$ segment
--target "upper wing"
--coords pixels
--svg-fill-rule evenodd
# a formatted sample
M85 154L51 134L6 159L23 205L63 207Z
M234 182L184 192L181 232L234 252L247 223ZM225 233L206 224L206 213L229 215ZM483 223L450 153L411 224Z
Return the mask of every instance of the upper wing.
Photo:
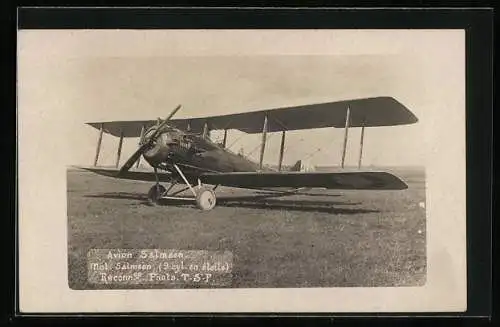
M402 190L408 187L401 179L387 172L365 171L354 171L352 172L314 172L310 173L294 172L266 172L258 173L254 172L236 173L206 173L201 175L201 179L203 183L226 186L245 188L287 187L314 187L332 189L355 190Z
M211 130L236 129L248 133L262 133L264 116L268 114L268 131L271 132L330 127L344 127L346 118L347 107L350 107L350 127L357 127L363 126L367 127L400 125L414 123L418 121L417 117L402 104L391 97L376 97L370 98L358 99L273 109L234 114L186 119L171 119L169 125L185 130L189 125L192 132L202 133L205 122ZM97 129L102 125L104 132L117 136L122 132L124 137L140 137L142 125L146 128L156 124L156 120L146 120L144 121L120 121L87 123Z

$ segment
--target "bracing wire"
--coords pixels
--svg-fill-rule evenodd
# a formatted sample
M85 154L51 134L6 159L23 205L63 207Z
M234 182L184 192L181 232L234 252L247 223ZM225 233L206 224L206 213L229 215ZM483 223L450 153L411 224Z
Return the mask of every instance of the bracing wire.
M246 135L244 134L243 134L239 136L236 140L231 143L232 144L228 146L225 148L229 149L233 146L244 136Z
M107 138L103 135L99 156L98 162L98 166L103 164L101 163L109 163L109 164L105 166L114 166L116 162L116 152L114 151L106 151L104 146L106 143L110 144L111 142L109 141L114 141L115 138ZM108 142L106 142L106 138L107 139Z
M260 143L259 145L252 149L247 155L248 156L252 155L255 151L261 147ZM271 138L272 140L272 137L276 134L267 134L269 135L266 140L266 144Z
M286 145L284 146L283 157L286 154L289 148L290 147ZM300 139L299 139L295 145L299 144L299 143L304 141L306 139L302 138Z
M321 152L321 148L319 148L314 151L310 153L304 157L304 160L306 160L313 157L314 156L318 153Z
M305 160L310 159L323 150L319 148L314 151L306 155L307 156L302 159ZM249 152L245 154L245 157L248 157L255 153L258 149L260 149L261 145L260 144L255 147ZM229 149L235 145L242 137L246 135L247 134L242 134L227 147L225 148ZM284 156L290 148L289 146L285 145L283 153ZM268 134L268 136L266 142L273 138L276 134ZM303 142L306 140L304 138L300 138L295 144L296 145L299 143Z

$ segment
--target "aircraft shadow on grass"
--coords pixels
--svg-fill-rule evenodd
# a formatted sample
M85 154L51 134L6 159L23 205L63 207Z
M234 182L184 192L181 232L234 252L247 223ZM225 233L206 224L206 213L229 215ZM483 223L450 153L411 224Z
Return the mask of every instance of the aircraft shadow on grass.
M276 199L287 195L266 194L266 195L237 196L225 197L222 196L217 198L217 206L257 209L298 211L307 212L316 212L338 214L358 214L380 212L378 210L355 208L341 208L333 206L353 206L363 204L359 202L348 202L324 200L282 199ZM143 204L150 205L147 201L147 196L141 193L112 192L110 193L104 193L88 195L84 197L114 199L123 199L138 200ZM179 206L194 205L192 201L181 200L163 199L159 201L158 205L171 206Z
M342 195L338 194L317 193L299 192L301 193L291 194L286 194L285 196L299 195L311 197L339 197ZM271 194L270 192L262 191L257 191L259 192L255 192L255 194L263 195L267 195Z

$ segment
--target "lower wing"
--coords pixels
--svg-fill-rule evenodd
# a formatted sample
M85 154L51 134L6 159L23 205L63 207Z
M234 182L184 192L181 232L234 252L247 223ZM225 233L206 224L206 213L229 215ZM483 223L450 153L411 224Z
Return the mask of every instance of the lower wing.
M147 181L156 182L156 177L154 172L145 170L130 170L119 174L119 168L89 167L78 166L74 168L83 169L101 175L115 178L131 180L142 181ZM162 182L169 182L171 178L171 174L169 172L159 171L158 174L159 180Z
M387 172L365 171L357 171L353 172L265 172L259 173L255 172L233 173L206 173L199 176L203 183L209 184L243 188L286 187L298 188L303 187L351 190L402 190L408 188L407 184L397 177Z
M387 172L367 171L354 171L352 172L244 172L222 173L202 173L199 177L202 182L206 184L217 185L241 188L272 188L276 187L283 188L320 188L350 190L401 190L409 188L401 179ZM87 170L101 175L122 179L154 182L156 179L154 172L150 171L131 170L119 174L119 169L115 168L89 167L76 167ZM160 182L168 182L172 179L170 172L159 171L158 175ZM198 178L195 176L187 176L192 183Z

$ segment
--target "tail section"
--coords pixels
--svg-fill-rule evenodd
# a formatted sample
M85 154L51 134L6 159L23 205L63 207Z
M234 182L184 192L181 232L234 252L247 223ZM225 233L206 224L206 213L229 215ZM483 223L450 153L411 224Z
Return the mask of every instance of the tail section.
M307 161L299 160L294 164L294 165L289 168L289 171L296 172L311 172L315 171L315 167L308 162Z
M301 171L302 162L303 161L299 160L290 168L290 171Z

